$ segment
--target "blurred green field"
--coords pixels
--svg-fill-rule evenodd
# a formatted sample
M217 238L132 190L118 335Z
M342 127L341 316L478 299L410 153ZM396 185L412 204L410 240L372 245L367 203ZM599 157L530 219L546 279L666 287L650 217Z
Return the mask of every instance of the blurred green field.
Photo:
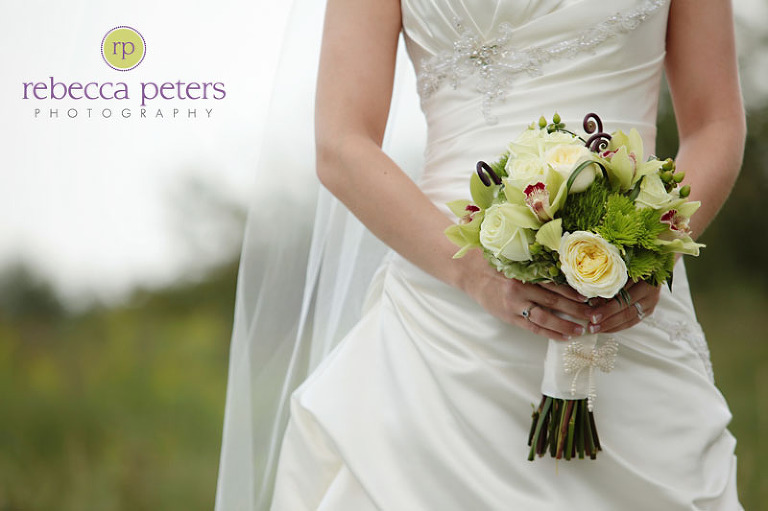
M127 305L111 309L97 309L70 317L48 309L15 310L0 321L0 511L73 511L210 510L213 506L224 401L235 267L231 266L213 274L204 282L138 296ZM768 296L736 287L726 290L707 290L696 293L697 309L709 338L718 383L735 413L731 429L738 439L739 480L742 502L749 511L767 509L768 445L760 432L768 431L768 350L764 325Z
M138 294L129 304L111 309L96 309L71 317L40 306L42 293L25 308L1 315L0 329L0 511L210 510L213 506L225 393L228 349L234 295L235 267L231 266L213 274L204 282L159 292Z

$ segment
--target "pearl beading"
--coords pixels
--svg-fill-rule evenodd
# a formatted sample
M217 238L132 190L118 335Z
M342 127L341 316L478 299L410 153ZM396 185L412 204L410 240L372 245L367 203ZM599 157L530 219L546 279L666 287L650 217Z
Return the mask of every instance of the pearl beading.
M567 346L564 356L564 370L566 374L573 374L571 385L571 394L576 395L577 382L582 373L586 370L588 381L587 405L589 412L593 411L594 402L597 396L596 385L594 378L594 370L599 368L602 372L609 373L614 369L616 357L618 352L618 343L611 337L600 346L595 346L592 350L586 351L581 342L573 341Z
M495 102L503 101L507 91L512 88L515 78L524 73L534 76L541 75L544 64L554 60L569 58L582 53L594 53L601 44L616 36L633 31L655 12L666 4L667 0L644 0L638 7L623 13L617 13L600 23L579 32L573 37L551 44L526 48L514 48L512 39L513 27L508 23L501 23L498 28L498 37L484 42L481 35L465 28L460 20L453 20L460 37L453 45L453 50L447 50L422 61L417 78L420 96L424 99L431 96L447 82L455 89L468 77L477 74L477 91L483 95L482 112L489 125L498 120L490 113Z

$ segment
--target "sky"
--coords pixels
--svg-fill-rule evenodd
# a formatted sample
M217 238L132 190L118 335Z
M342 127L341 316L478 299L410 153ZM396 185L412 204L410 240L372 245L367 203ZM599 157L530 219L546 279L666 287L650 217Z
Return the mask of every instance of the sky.
M271 89L271 77L278 63L283 25L288 9L276 2L133 1L127 13L121 4L83 0L66 2L4 1L0 37L4 60L0 89L0 265L21 259L42 272L67 296L94 293L103 297L118 296L135 285L161 284L175 279L192 260L180 238L177 201L195 199L184 192L198 188L198 195L220 197L245 205L250 201L262 125ZM52 76L56 83L126 83L128 100L36 100L27 89L29 99L23 99L25 83L50 82ZM101 57L101 40L111 28L122 25L136 27L146 41L146 56L137 68L124 72L111 69ZM178 82L219 83L227 96L219 100L147 100L145 118L141 117L141 83ZM104 95L109 97L117 87L106 86ZM146 85L147 96L152 96L152 86ZM64 94L62 84L55 94Z
M61 2L34 0L3 0L0 23L3 69L0 73L0 267L21 260L49 279L66 299L75 300L91 297L110 301L124 297L136 286L162 286L237 252L238 239L215 214L217 201L231 202L245 208L261 194L255 173L274 72L280 61L282 36L289 9L287 0L154 1L134 0L127 10L123 4L90 0ZM25 83L49 83L52 76L55 83L126 83L129 99L23 99ZM111 69L101 56L101 40L110 29L124 25L136 28L146 41L146 57L136 68L126 72ZM227 95L221 99L178 99L178 90L166 90L171 99L156 98L145 101L144 119L141 110L141 83L219 83ZM744 53L742 77L750 102L764 99L768 53L754 54L743 29L739 42ZM736 0L737 15L742 26L765 37L768 20L768 4L763 0Z

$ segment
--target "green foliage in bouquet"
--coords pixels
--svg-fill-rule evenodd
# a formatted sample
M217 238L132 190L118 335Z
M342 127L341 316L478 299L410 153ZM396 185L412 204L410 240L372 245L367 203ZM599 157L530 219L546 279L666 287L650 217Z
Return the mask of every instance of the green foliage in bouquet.
M557 253L546 249L539 243L530 244L531 260L522 262L512 261L502 256L494 256L490 251L484 251L484 256L489 263L508 278L513 278L527 282L537 283L538 282L554 282L563 285L566 281L564 276L560 270L559 259Z
M675 259L674 253L666 253L660 254L648 249L638 248L631 248L626 250L625 260L627 264L629 278L635 281L642 280L656 286L660 285L665 282L671 285Z
M666 252L656 241L669 227L661 221L661 212L650 208L637 208L629 197L619 194L613 194L607 199L605 216L602 223L594 230L606 240L619 248L627 265L628 277L634 281L643 280L655 286L671 279L674 262L674 254Z
M490 165L492 169L498 176L503 177L509 177L506 170L506 166L508 162L510 156L510 152L504 152L498 160Z
M611 193L610 184L603 179L596 179L594 183L584 192L571 195L566 205L561 212L561 217L563 221L563 230L569 232L580 230L586 230L593 231L599 227L603 221L606 214L606 204Z
M640 245L646 248L654 248L654 241L667 227L660 222L660 213L650 209L637 209L632 201L624 195L614 194L609 196L605 205L605 215L602 222L595 230L607 241L619 247L634 246Z

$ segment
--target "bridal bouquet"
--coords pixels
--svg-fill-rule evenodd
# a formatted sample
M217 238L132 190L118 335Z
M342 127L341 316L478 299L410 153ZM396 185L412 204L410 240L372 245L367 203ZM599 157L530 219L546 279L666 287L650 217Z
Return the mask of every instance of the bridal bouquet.
M643 141L637 131L605 133L600 118L591 112L584 118L584 138L566 129L557 113L550 124L543 117L510 143L506 152L494 163L479 162L469 182L472 201L458 200L447 204L460 220L444 232L460 248L454 257L462 257L469 249L480 248L489 262L507 277L526 282L566 283L585 297L615 298L630 303L624 287L628 280L647 282L655 286L671 282L676 253L698 255L701 246L692 240L688 222L701 203L689 201L690 186L680 186L685 173L676 172L674 160L643 159ZM549 340L542 386L543 399L534 413L529 440L529 461L549 451L553 457L569 459L576 456L595 458L601 448L592 413L595 396L594 370L611 371L619 346L611 337L598 346L598 335L586 335L569 343Z

